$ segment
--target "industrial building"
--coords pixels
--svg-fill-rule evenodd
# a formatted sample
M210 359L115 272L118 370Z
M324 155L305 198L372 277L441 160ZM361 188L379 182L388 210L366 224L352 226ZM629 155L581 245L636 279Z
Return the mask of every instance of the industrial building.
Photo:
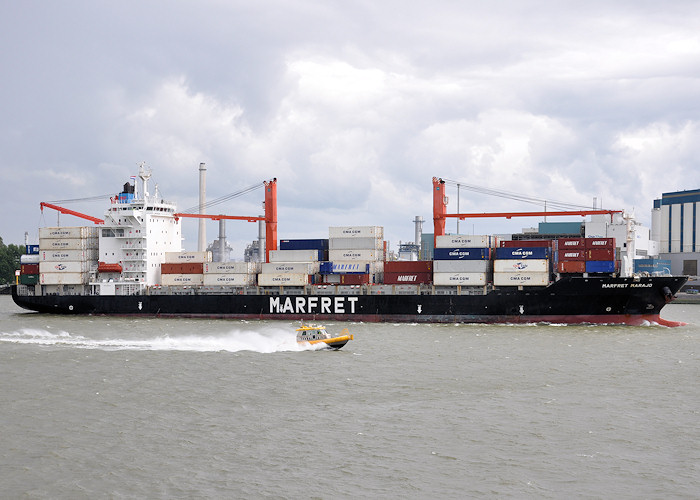
M700 189L663 193L661 198L654 200L652 215L652 239L659 242L659 258L671 260L671 273L677 275L698 276L698 263L700 256Z

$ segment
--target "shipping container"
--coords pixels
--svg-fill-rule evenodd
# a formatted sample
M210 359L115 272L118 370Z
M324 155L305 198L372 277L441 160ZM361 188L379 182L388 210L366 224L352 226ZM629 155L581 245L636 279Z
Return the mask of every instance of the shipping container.
M30 255L39 254L39 245L26 245L26 254Z
M93 268L97 267L97 261L66 261L62 262L39 262L39 272L42 273L88 273Z
M373 238L383 240L384 238L383 231L383 227L379 226L343 226L339 227L329 227L329 239L334 238Z
M586 251L582 249L574 250L559 249L555 254L555 260L560 261L582 261L586 260Z
M203 274L203 285L208 286L224 285L227 286L248 286L255 285L257 274L237 273L223 273L219 274L213 273Z
M328 250L329 246L329 242L328 239L288 239L284 240L280 240L279 249L282 250Z
M578 249L583 250L585 247L585 242L584 238L561 238L557 240L556 246L559 251L566 250L574 250Z
M389 273L393 272L400 273L404 272L423 273L427 272L428 273L432 272L433 268L433 261L388 261L384 263L384 272Z
M384 271L384 284L427 284L432 282L432 272L421 272L417 273L413 272L392 272Z
M588 249L602 248L609 249L614 249L615 247L614 238L585 238L585 248Z
M609 261L586 261L586 273L611 273L615 271L615 260Z
M520 247L527 248L544 247L551 248L553 245L553 240L543 239L536 240L500 240L500 248L509 248Z
M20 273L23 274L34 274L38 275L40 272L39 268L39 264L35 264L21 264L20 267Z
M275 250L269 252L269 262L283 263L294 262L314 262L319 260L319 254L324 252L320 250Z
M595 261L607 261L615 259L615 250L612 248L597 248L593 249L587 249L585 253L586 253L586 260Z
M40 283L47 285L76 284L88 284L90 273L82 273L76 272L72 273L64 272L53 272L49 273L40 273Z
M433 264L433 268L434 272L445 273L484 273L492 271L493 267L493 261L489 260L436 260Z
M66 238L71 239L96 239L99 235L99 226L68 226L64 227L45 227L39 228L39 239L62 239Z
M437 286L473 286L486 285L489 279L490 273L449 273L433 272L433 283Z
M39 243L40 251L72 250L84 250L97 249L99 244L97 239L58 238L54 238L50 239L46 238L42 239L40 238Z
M261 264L261 272L267 274L273 274L280 273L289 274L287 273L296 274L315 274L320 272L320 263L318 262L309 263L299 262L292 262L284 263L271 262Z
M34 285L39 284L40 279L40 275L38 273L36 274L21 274L19 277L19 284L24 285Z
M340 285L358 285L369 284L372 280L370 274L340 274Z
M551 253L551 249L547 247L502 247L496 249L495 256L496 259L545 259L550 257Z
M502 259L494 261L494 272L497 273L509 272L514 273L550 272L550 261L547 259Z
M239 274L258 273L261 269L261 264L257 262L219 262L203 263L203 274L221 274L232 273Z
M633 261L634 265L634 273L640 273L644 272L652 274L654 273L659 274L671 274L671 260L647 258L648 259L637 259Z
M384 246L383 240L374 238L362 237L356 237L354 238L351 237L347 238L332 238L328 240L329 244L329 250L363 249L378 250L383 250Z
M534 272L532 273L494 273L493 278L493 284L496 286L545 286L549 284L550 274L547 272Z
M175 286L179 285L190 286L198 286L203 285L203 274L161 274L161 284L164 286Z
M370 264L374 264L374 263L359 261L332 261L320 263L320 274L366 274L370 273Z
M370 249L340 249L336 250L329 250L328 255L330 261L376 261L383 260L383 251Z
M24 255L20 255L20 264L37 264L39 263L41 259L40 255L36 254L22 254Z
M493 238L488 235L457 235L439 235L436 239L436 248L479 248L492 247Z
M203 270L204 264L200 262L190 262L170 263L166 262L161 264L161 274L183 274L187 275L196 274L202 274Z
M98 260L99 253L97 249L89 249L85 250L52 250L54 251L44 250L40 251L40 260L50 262L73 261L81 261Z
M201 252L196 252L165 252L164 258L164 262L169 264L172 263L184 263L188 262L197 263L206 263L212 261L212 252L207 251Z
M556 268L557 272L562 273L570 274L571 273L582 273L586 272L586 261L577 261L571 260L569 261L558 261Z
M490 258L491 250L490 248L434 248L434 260L481 260Z
M273 274L262 273L258 275L258 286L304 286L310 283L309 275L305 274L283 274L279 273Z

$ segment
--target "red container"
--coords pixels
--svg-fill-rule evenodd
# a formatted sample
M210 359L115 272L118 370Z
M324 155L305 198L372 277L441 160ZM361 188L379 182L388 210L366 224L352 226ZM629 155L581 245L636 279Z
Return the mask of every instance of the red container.
M384 283L392 285L401 284L427 284L432 282L432 273L430 272L413 273L409 272L393 272L387 273L385 267L384 278Z
M432 273L432 261L387 261L384 265L384 273Z
M340 274L340 284L345 285L357 285L368 284L370 280L369 281L370 275L368 274Z
M585 249L598 249L600 248L605 249L614 249L615 247L614 238L585 238Z
M561 261L557 263L557 272L562 273L585 273L585 261Z
M161 263L161 274L203 274L203 263Z
M566 261L582 261L586 260L586 251L582 249L575 250L559 249L557 253L558 259L559 262Z
M500 243L500 247L505 248L519 248L546 247L553 248L553 240L502 240Z
M21 268L20 271L21 275L32 274L39 274L39 264L21 264Z
M597 248L593 249L587 249L585 252L586 256L586 260L593 261L611 261L615 259L615 250L606 248Z
M584 238L563 238L557 240L557 247L559 251L564 250L585 249L585 242Z

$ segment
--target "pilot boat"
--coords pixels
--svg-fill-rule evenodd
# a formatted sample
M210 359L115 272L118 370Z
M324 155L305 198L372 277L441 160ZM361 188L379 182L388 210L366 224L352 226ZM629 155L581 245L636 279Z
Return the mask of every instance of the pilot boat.
M324 326L318 325L302 325L296 329L296 338L298 343L307 343L312 345L319 344L325 344L328 348L335 349L340 349L349 341L353 339L353 337L346 328L341 331L339 336L333 337L329 334Z

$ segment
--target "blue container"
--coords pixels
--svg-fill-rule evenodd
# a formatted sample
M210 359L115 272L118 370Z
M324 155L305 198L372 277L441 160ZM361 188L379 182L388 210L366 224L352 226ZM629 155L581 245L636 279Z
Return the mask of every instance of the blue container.
M546 259L550 257L551 253L551 249L548 247L501 247L496 249L495 259Z
M320 262L320 274L329 275L327 274L332 274L333 264L332 262L325 261L321 261L323 262Z
M288 239L284 240L280 240L280 250L328 250L329 246L328 239Z
M26 245L26 254L31 255L39 254L39 245Z
M433 258L435 260L488 260L490 257L490 248L435 248Z
M367 274L369 271L369 264L365 262L354 262L346 261L348 262L336 263L330 262L326 263L322 263L321 274ZM323 264L330 264L330 271L325 273L324 269Z
M645 259L634 259L634 272L639 273L644 272L651 273L670 274L671 265L671 261L651 258Z
M586 261L586 273L611 273L615 271L615 261Z

